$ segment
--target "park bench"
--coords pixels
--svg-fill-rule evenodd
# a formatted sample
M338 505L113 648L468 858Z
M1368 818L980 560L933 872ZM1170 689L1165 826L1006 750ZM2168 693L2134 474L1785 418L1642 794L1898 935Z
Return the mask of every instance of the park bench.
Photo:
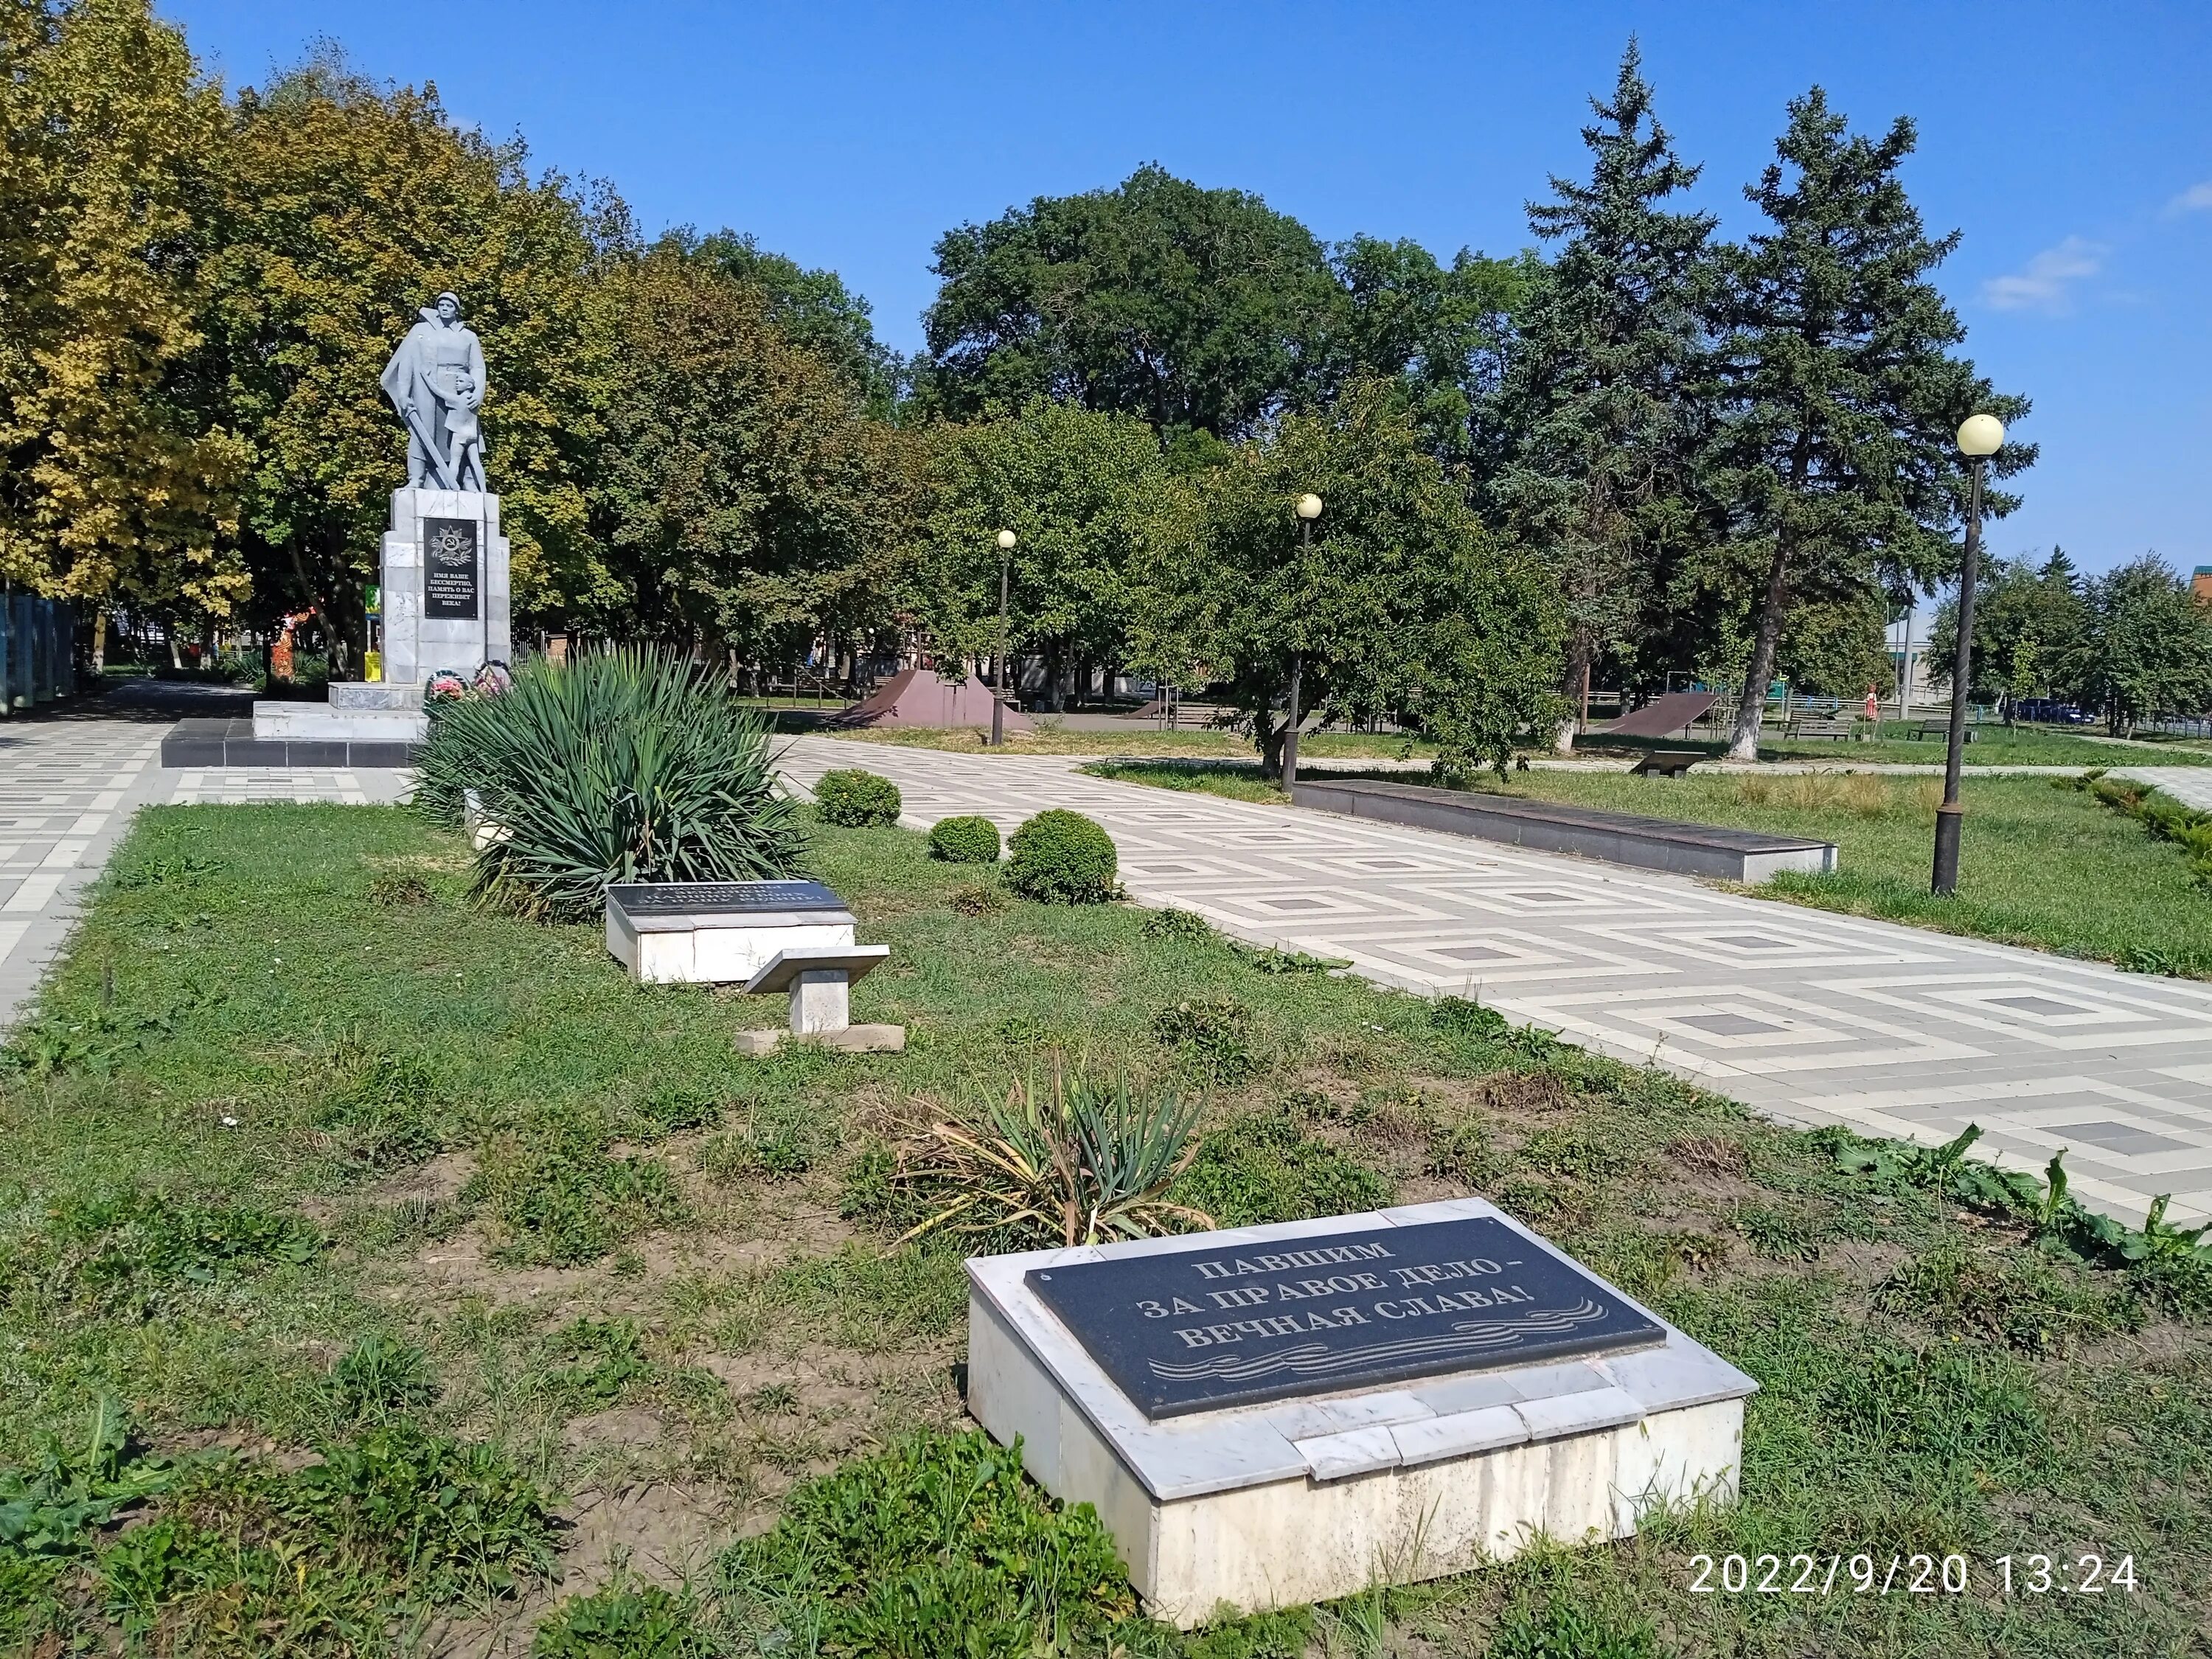
M1813 738L1846 741L1855 740L1857 736L1857 722L1850 717L1808 717L1792 720L1785 729L1785 738L1802 739Z
M1921 720L1907 735L1912 740L1917 741L1925 738L1948 740L1949 726L1948 719ZM1978 739L1978 732L1970 726L1965 729L1963 734L1964 741L1970 743Z
M1632 769L1632 775L1673 778L1680 776L1707 757L1702 750L1653 750L1642 757Z

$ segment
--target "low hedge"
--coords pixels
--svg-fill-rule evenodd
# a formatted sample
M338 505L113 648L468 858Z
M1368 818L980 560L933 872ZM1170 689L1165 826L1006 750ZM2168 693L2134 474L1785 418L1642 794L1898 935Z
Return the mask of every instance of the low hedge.
M1054 809L1037 814L1021 825L1009 842L1006 884L1021 896L1043 902L1077 904L1106 902L1117 896L1117 857L1110 836L1096 822L1072 811Z
M891 781L860 769L847 769L827 772L816 784L814 793L817 812L824 822L839 826L858 828L896 825L903 808L900 791Z
M979 816L950 817L939 822L929 833L929 846L932 856L949 863L995 864L1000 857L1001 846L999 830L991 819Z

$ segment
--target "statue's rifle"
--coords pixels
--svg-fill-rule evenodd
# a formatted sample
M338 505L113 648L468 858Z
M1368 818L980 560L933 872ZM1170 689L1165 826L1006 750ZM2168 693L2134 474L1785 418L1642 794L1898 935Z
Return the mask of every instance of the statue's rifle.
M457 491L459 487L449 468L447 459L433 441L432 432L421 410L410 400L403 410L403 419L422 450L441 485L446 490Z

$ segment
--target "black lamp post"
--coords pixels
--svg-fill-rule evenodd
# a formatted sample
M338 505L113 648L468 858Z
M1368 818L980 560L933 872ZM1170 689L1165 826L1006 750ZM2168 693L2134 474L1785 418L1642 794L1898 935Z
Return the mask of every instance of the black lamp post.
M996 534L996 544L1001 554L1001 570L999 640L993 696L990 743L992 746L1004 746L1004 703L1010 646L1009 624L1009 591L1011 557L1018 538L1011 529L1000 529Z
M1963 422L1956 433L1959 449L1971 460L1972 480L1956 623L1957 635L1947 750L1944 794L1936 818L1931 893L1942 897L1954 894L1957 882L1962 815L1960 792L1970 682L1977 564L1979 550L1984 476L1986 459L2001 447L2005 433L2002 423L1993 416L1976 414Z
M1288 690L1287 725L1284 741L1281 785L1286 796L1295 786L1299 723L1301 719L1300 700L1303 651L1293 651ZM1323 502L1317 495L1309 492L1298 496L1293 508L1300 522L1302 556L1310 551L1312 525L1322 511Z

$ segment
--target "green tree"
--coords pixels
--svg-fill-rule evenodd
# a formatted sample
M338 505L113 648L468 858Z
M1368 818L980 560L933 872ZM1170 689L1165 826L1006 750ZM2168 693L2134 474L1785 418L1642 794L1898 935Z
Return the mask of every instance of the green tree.
M1722 362L1729 404L1717 471L1747 550L1758 554L1753 638L1729 755L1748 760L1756 753L1764 698L1792 610L1803 601L1843 601L1881 590L1930 586L1956 568L1966 474L1953 435L1965 416L1981 410L2010 422L2027 413L2025 399L1996 394L1966 360L1950 355L1965 333L1929 276L1958 239L1929 240L1898 174L1916 142L1912 122L1901 117L1881 140L1853 136L1818 87L1792 102L1778 160L1747 191L1770 226L1729 254ZM2002 479L2033 462L2033 447L2009 444L1990 461L1990 474ZM1991 489L1984 512L2000 517L2017 499Z
M1040 395L1075 402L1089 410L1138 415L1167 434L1194 428L1225 441L1245 434L1288 402L1325 344L1342 299L1322 245L1302 225L1244 191L1205 189L1146 165L1115 189L1033 201L983 225L967 224L940 237L934 252L940 290L926 315L928 395L946 413L971 417L994 404L1015 408Z
M240 446L209 411L195 382L215 179L223 155L224 115L219 90L199 77L179 33L154 18L146 0L0 0L0 575L45 592L208 617L226 615L244 594L247 577L222 538L234 515Z
M1804 604L1794 610L1777 656L1779 670L1796 693L1856 701L1872 687L1887 696L1894 674L1885 637L1891 607L1887 595L1877 591L1837 600Z
M1536 234L1562 244L1547 280L1534 288L1520 318L1492 419L1509 434L1505 459L1490 484L1490 497L1516 538L1547 551L1565 597L1569 625L1564 690L1575 697L1595 659L1629 640L1655 575L1700 528L1696 465L1708 405L1698 386L1713 216L1660 205L1692 185L1699 169L1681 163L1655 115L1633 40L1624 55L1611 102L1591 100L1597 120L1582 131L1594 162L1587 184L1553 177L1554 201L1528 206ZM1573 726L1561 723L1557 746L1571 750Z
M2017 702L2029 696L2055 695L2079 700L2088 669L2089 614L2080 582L2063 550L2056 549L2040 568L2027 560L1997 562L1978 581L1969 686L1974 696L2002 698L2008 720ZM1957 609L1955 600L1947 600L1938 611L1929 641L1931 680L1948 686L1955 661Z
M1000 528L1017 532L1009 588L1009 632L1014 649L1043 653L1054 708L1064 706L1065 668L1075 663L1112 663L1124 653L1129 608L1128 571L1153 513L1166 473L1155 432L1136 416L1092 411L1038 397L1015 415L935 428L931 434L932 502L914 609L941 651L976 656L996 649L1001 556L994 538Z
M2116 735L2130 735L2141 720L2162 713L2195 716L2212 710L2212 606L2193 597L2185 577L2153 553L2088 581L2084 597L2087 622L2081 660L2081 690L2087 701L2105 709L2109 730Z
M886 622L915 510L916 472L908 434L867 416L864 392L836 367L789 342L771 315L768 297L672 240L617 264L603 283L619 380L604 401L605 447L593 501L616 589L606 621L664 639L717 642L744 659L784 657L823 633L839 641Z
M1560 628L1554 588L1534 561L1491 545L1468 503L1463 485L1425 451L1421 434L1389 385L1364 381L1326 412L1287 416L1264 435L1237 447L1224 467L1182 479L1173 533L1146 543L1145 628L1161 652L1181 651L1230 689L1269 769L1279 768L1293 661L1301 665L1301 713L1358 720L1394 713L1431 726L1448 746L1447 767L1504 763L1516 727L1553 712ZM1302 543L1292 503L1310 490L1325 501L1310 546Z
M1344 295L1327 355L1326 391L1360 378L1396 378L1432 451L1450 463L1469 461L1474 453L1476 411L1493 395L1514 325L1545 280L1545 268L1531 250L1503 260L1462 249L1448 267L1418 242L1356 235L1331 251L1331 264Z
M250 442L241 541L264 613L314 605L340 635L359 638L362 584L374 578L390 492L404 484L405 434L380 389L379 374L392 347L440 290L453 289L484 344L490 381L483 411L490 485L501 495L519 609L546 611L604 604L612 586L589 530L586 491L610 374L592 274L604 250L628 232L620 202L605 197L592 210L556 175L532 179L521 144L494 145L452 125L434 89L377 87L327 53L236 100L222 205L225 244L214 266L211 366L226 420Z
M761 289L768 298L768 313L787 339L840 371L863 390L869 413L883 419L892 416L905 378L906 366L898 354L876 338L869 301L851 291L835 270L805 268L787 257L762 249L755 238L726 228L696 241L695 252L738 281Z

